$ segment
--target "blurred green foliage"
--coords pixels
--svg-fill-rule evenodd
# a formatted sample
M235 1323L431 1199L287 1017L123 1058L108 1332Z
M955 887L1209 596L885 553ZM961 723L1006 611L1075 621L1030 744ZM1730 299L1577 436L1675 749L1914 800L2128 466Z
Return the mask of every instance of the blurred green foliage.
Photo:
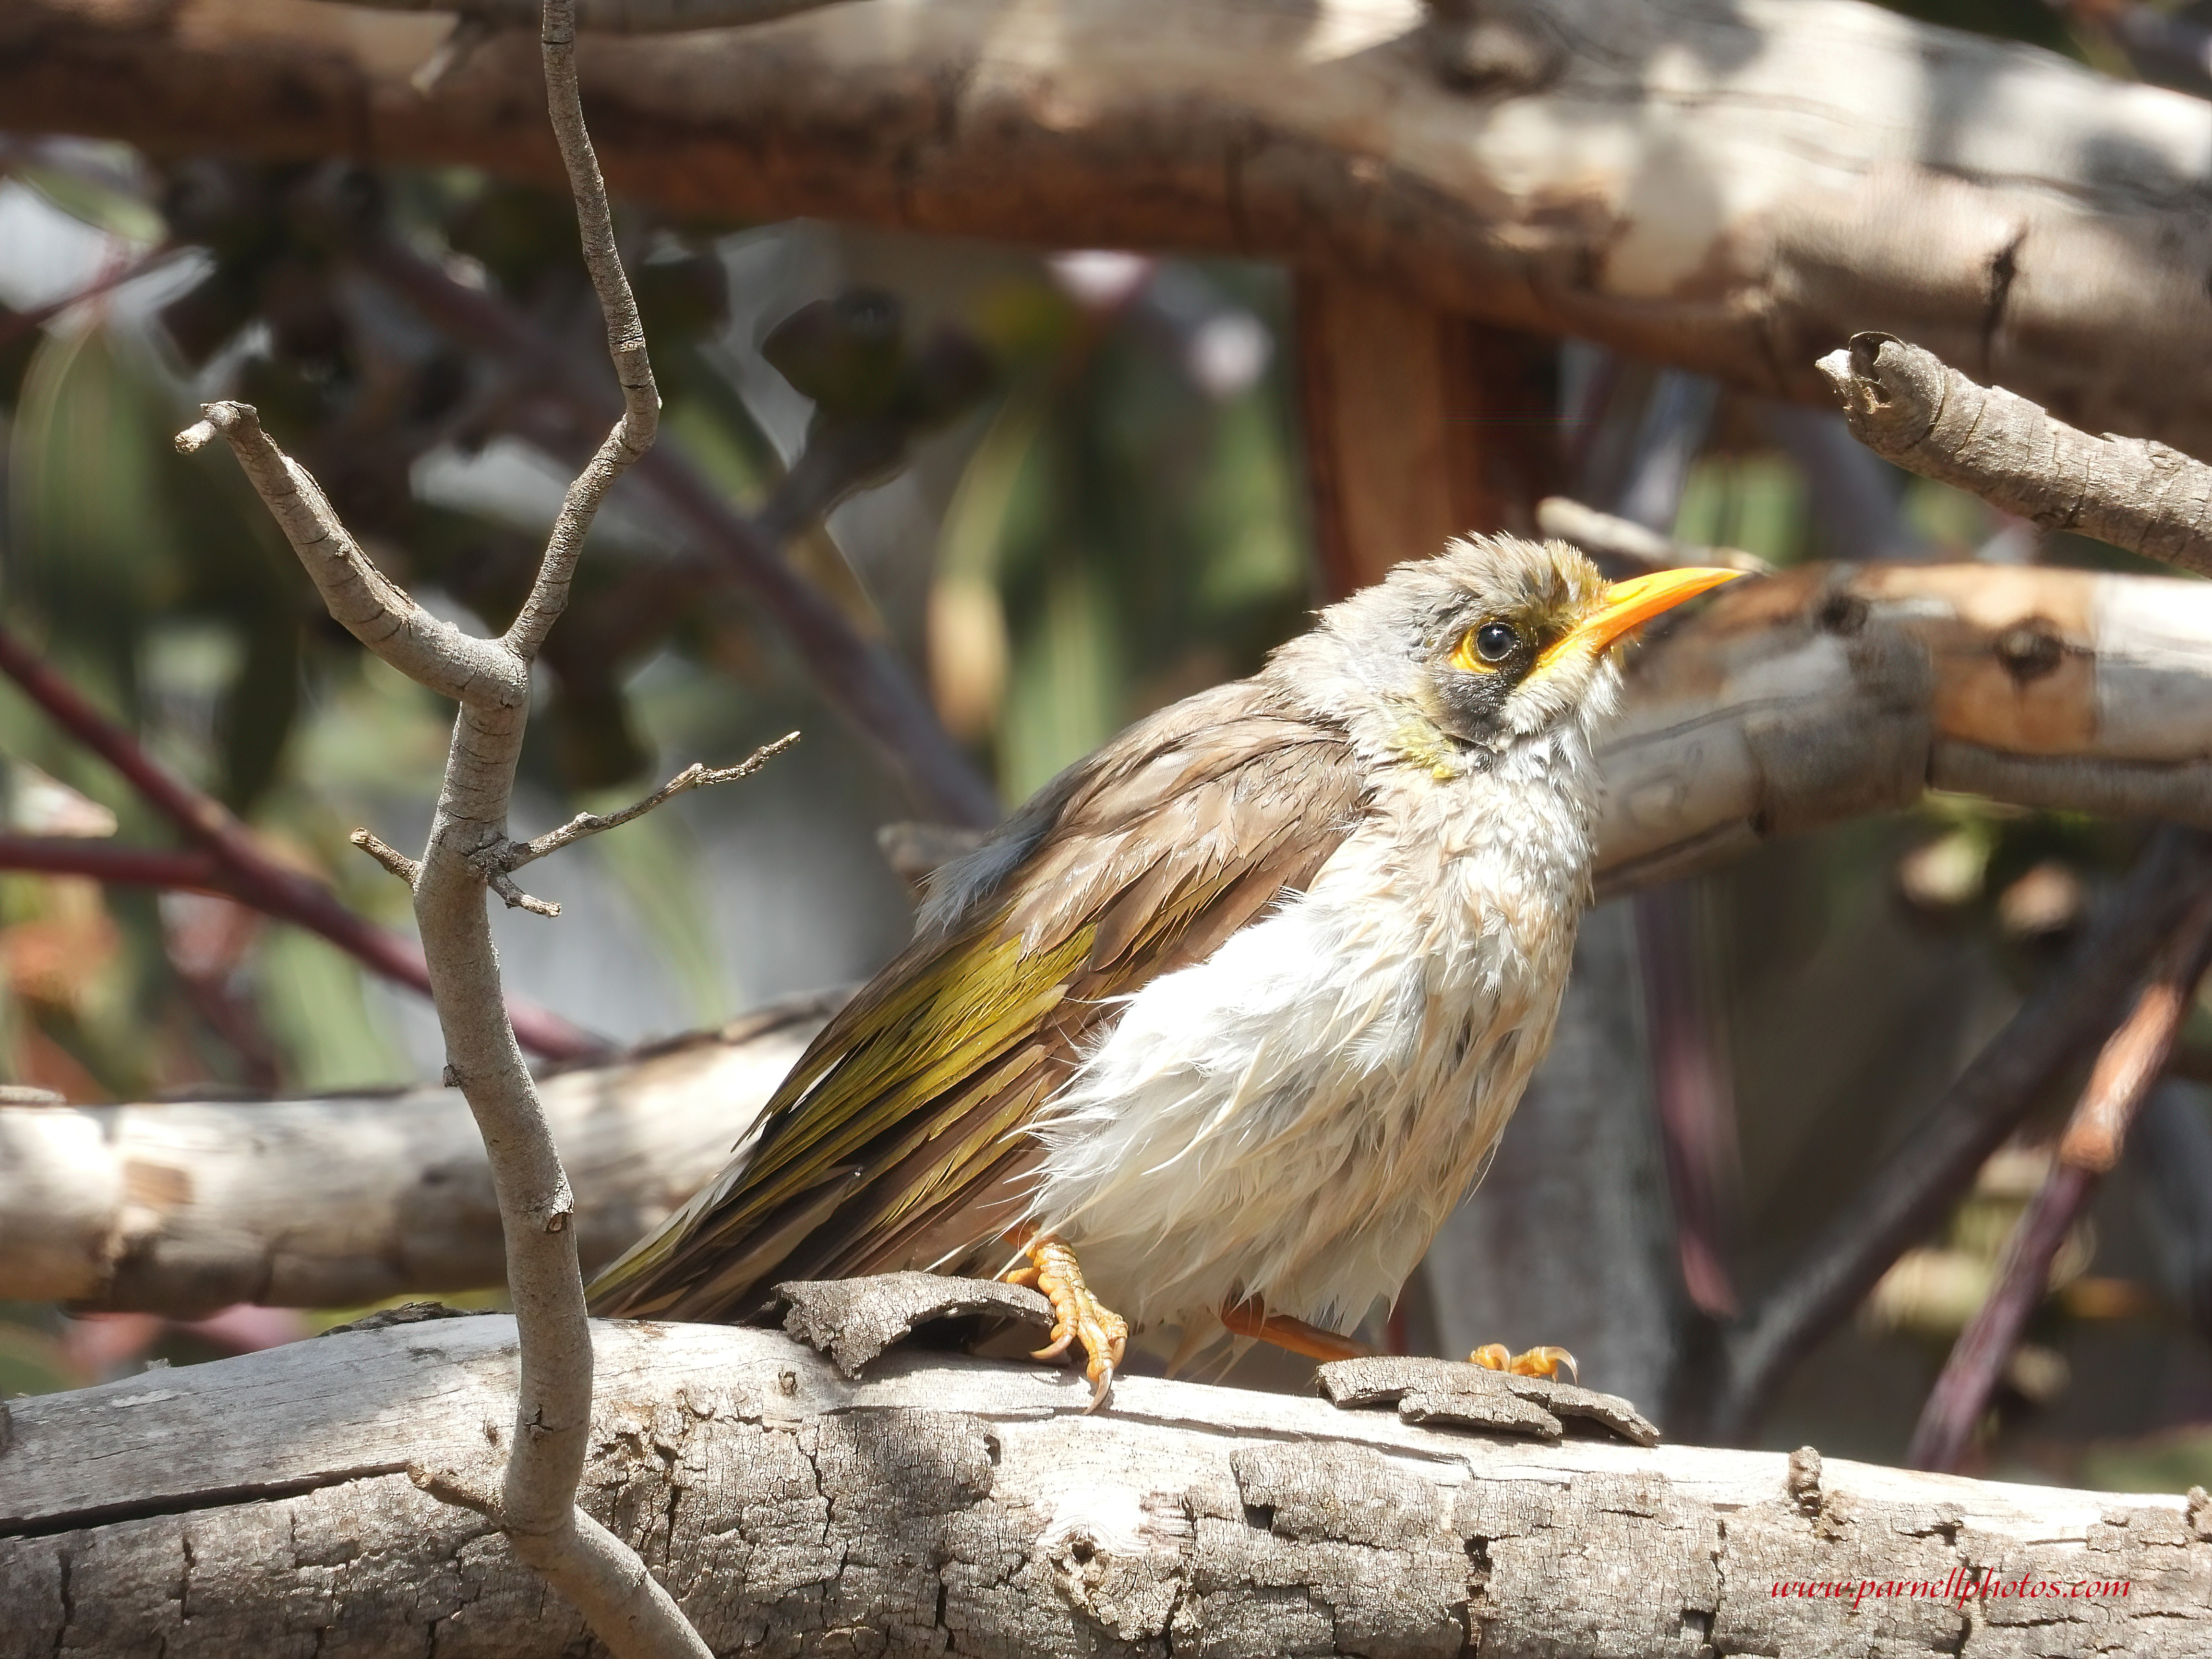
M392 246L501 301L586 371L605 375L600 327L565 201L465 173L187 162L157 175L109 156L96 168L23 161L15 174L47 202L116 234L118 262L150 240L197 250L154 312L96 300L41 328L0 328L0 406L7 418L6 617L156 755L218 797L359 909L404 926L404 895L345 846L353 823L428 811L448 711L365 654L334 625L221 447L181 459L167 441L199 398L219 392L251 400L380 562L430 603L501 627L524 592L571 439L588 442L515 367L435 329L374 272L374 249ZM802 465L838 459L816 507L905 466L918 438L985 405L942 440L959 458L952 514L912 528L945 555L921 612L892 614L834 535L806 530L790 556L864 632L905 638L971 706L951 722L1016 797L1146 708L1257 663L1310 599L1279 363L1225 397L1194 382L1178 337L1133 307L1086 309L1033 260L951 297L928 329L908 323L905 297L873 286L798 297L761 328L760 356L812 406ZM404 1067L348 957L291 929L258 927L211 968L183 961L173 917L149 894L0 877L0 922L86 939L59 980L11 972L1 1067L70 1091L126 1097L196 1081L324 1089L399 1079ZM563 810L607 807L688 757L655 755L649 708L678 710L684 736L724 757L771 720L827 720L804 664L633 492L624 491L592 536L571 612L550 642L521 787ZM787 460L744 384L750 340L732 334L723 228L625 216L621 225L665 404L664 434L740 511L758 512L784 482ZM670 1026L726 1017L733 994L687 821L665 814L592 849L682 993ZM13 691L0 688L0 747L115 811L125 841L163 845L167 827ZM1218 306L1280 320L1281 283L1233 266L1203 276ZM939 626L966 592L995 646L978 657ZM258 1066L209 1008L213 996L266 1036ZM483 488L486 457L542 488ZM878 817L907 810L878 783Z

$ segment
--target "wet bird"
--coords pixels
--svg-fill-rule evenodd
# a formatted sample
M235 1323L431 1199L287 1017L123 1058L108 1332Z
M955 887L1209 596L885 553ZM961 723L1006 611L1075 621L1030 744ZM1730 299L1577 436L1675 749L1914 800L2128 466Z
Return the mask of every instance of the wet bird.
M594 1312L696 1321L769 1317L774 1283L907 1268L1014 1272L1052 1300L1055 1354L1079 1342L1101 1400L1132 1326L1178 1325L1185 1354L1231 1332L1323 1358L1349 1351L1339 1334L1397 1291L1481 1170L1548 1042L1590 881L1599 781L1592 740L1618 698L1614 644L1638 623L1740 573L1681 568L1611 585L1573 548L1500 537L1464 539L1329 608L1256 673L1157 712L1060 775L927 889L913 942L819 1033L720 1175L594 1282ZM1547 1371L1558 1351L1534 1350L1517 1366Z

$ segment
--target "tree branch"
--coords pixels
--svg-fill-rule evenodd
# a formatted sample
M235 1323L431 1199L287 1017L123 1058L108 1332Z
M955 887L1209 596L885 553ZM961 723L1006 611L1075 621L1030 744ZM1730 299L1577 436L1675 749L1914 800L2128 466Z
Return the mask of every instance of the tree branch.
M1656 570L1688 565L1717 566L1762 575L1774 574L1774 568L1765 561L1741 550L1680 543L1644 525L1606 513L1565 496L1550 496L1537 503L1537 526L1543 535L1571 542L1594 556L1616 560L1642 570Z
M1596 1653L1650 1659L1686 1652L1954 1656L1962 1627L1999 1644L2022 1630L2047 1659L2182 1659L2212 1644L2208 1501L1984 1483L1822 1458L1570 1437L1553 1443L1406 1422L1400 1412L1135 1376L1119 1381L1115 1413L1080 1416L1085 1384L1063 1371L899 1347L848 1382L828 1359L778 1332L702 1326L603 1323L592 1328L603 1384L582 1499L595 1520L652 1559L719 1651L799 1652L848 1642L896 1652L957 1650L1029 1659L1099 1651L1200 1651L1224 1659L1302 1654ZM155 1650L213 1630L241 1652L307 1644L324 1628L366 1656L489 1641L508 1659L549 1659L583 1649L586 1635L475 1516L417 1491L406 1470L473 1471L500 1419L516 1350L513 1322L496 1315L351 1333L11 1405L15 1444L0 1456L0 1623L26 1653Z
M2212 963L2212 888L2207 888L2181 915L2128 1016L2106 1042L2061 1139L2057 1160L2009 1235L1992 1288L1956 1342L1923 1408L1905 1459L1912 1468L1946 1471L1957 1468L1985 1411L1992 1390L2028 1319L2050 1292L2051 1267L2058 1250L2106 1174L2116 1166L2130 1122L2162 1073L2199 982Z
M204 405L202 420L176 436L178 451L192 454L218 434L226 439L246 477L289 542L323 599L330 614L365 647L394 669L444 696L458 700L481 695L487 685L501 685L514 696L514 657L425 611L377 568L338 522L319 486L307 471L282 453L264 433L253 407L229 400Z
M482 1139L459 1091L431 1085L403 1091L267 1100L0 1109L0 1298L198 1318L234 1303L322 1309L499 1286L505 1274L499 1209ZM843 993L776 1004L722 1027L545 1076L538 1090L575 1192L574 1229L582 1270L603 1267L714 1176Z
M1877 565L1798 567L1763 582L1734 584L1629 653L1624 714L1599 747L1608 788L1600 822L1599 890L1610 893L1727 862L1766 840L1917 802L1931 787L2022 805L2212 826L2212 586L2192 580L2099 574L2056 568Z
M188 449L222 431L306 566L334 617L386 662L459 703L440 799L411 890L452 1079L464 1093L489 1158L519 1343L514 1419L496 1501L496 1519L517 1553L581 1612L595 1634L623 1659L704 1659L709 1650L635 1554L576 1510L592 1398L592 1363L568 1183L505 1011L486 902L487 868L510 843L505 828L528 709L530 659L564 608L577 550L607 489L653 439L659 404L633 301L613 249L609 205L584 126L574 69L574 0L544 0L542 41L545 91L625 402L622 417L568 492L520 617L501 641L477 640L424 612L371 564L337 521L312 478L269 442L251 408L231 402L204 406L205 420L179 440Z
M1524 70L1471 86L1438 73L1421 9L1406 0L1255 8L1226 0L1058 0L1039 36L971 0L855 0L738 30L605 40L586 67L615 190L673 210L756 222L802 216L1040 246L1200 249L1384 283L1436 309L1681 365L1757 391L1825 403L1813 358L1860 327L1883 326L2101 428L2212 453L2212 385L2172 369L2207 354L2202 193L2212 178L2212 113L2186 95L2118 82L2034 49L1905 20L1869 5L1559 0L1484 8L1495 39L1534 43ZM472 166L550 182L560 175L535 107L536 67L513 35L492 40L426 99L410 81L441 25L416 17L291 5L236 14L78 0L16 0L0 10L0 106L18 129L94 133L177 150Z
M81 841L58 847L40 837L0 837L0 868L85 875L119 883L213 890L316 933L380 975L427 995L431 988L420 945L366 921L342 905L326 888L267 856L247 828L217 801L160 766L127 731L98 711L76 688L6 630L0 628L0 666L55 722L114 769L205 854L166 854L88 846ZM518 1036L533 1052L549 1059L574 1060L605 1054L608 1043L520 998L508 1010Z
M1818 364L1843 403L1852 433L1875 453L1901 466L1961 489L2046 530L2071 531L2203 574L2212 574L2212 468L2161 443L2116 436L2092 437L2003 387L1981 386L1928 351L1887 334L1863 331Z
M574 0L548 0L544 15L544 56L550 112L577 217L582 257L604 316L609 355L621 392L623 411L601 447L568 489L530 594L502 639L507 648L526 663L533 660L546 633L563 611L585 534L618 477L652 447L659 429L659 403L635 300L616 246L606 188L583 118L574 60Z

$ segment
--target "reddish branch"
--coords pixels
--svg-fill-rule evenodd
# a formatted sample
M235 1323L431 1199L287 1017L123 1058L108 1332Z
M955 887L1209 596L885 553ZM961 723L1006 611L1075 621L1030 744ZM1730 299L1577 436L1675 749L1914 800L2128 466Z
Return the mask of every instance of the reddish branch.
M2051 1266L2060 1247L2104 1176L2117 1164L2128 1127L2166 1066L2200 980L2212 963L2212 890L2207 890L2184 913L2127 1017L2108 1039L2066 1128L2054 1167L2020 1219L2007 1243L1996 1285L1959 1339L1923 1409L1906 1459L1913 1468L1955 1471L2026 1322L2048 1294Z
M0 667L64 731L105 761L197 847L189 851L164 852L112 848L79 840L0 836L0 868L88 876L106 881L215 892L315 933L382 975L428 995L430 983L420 945L356 916L319 882L276 862L262 849L248 829L217 801L173 775L150 757L131 734L94 708L70 684L6 630L0 629ZM510 998L510 1014L524 1046L548 1060L576 1060L604 1054L608 1045L549 1011Z
M164 243L153 248L141 257L108 270L83 287L56 301L0 318L0 347L4 347L28 330L40 326L78 306L108 293L148 272L185 250L178 245Z

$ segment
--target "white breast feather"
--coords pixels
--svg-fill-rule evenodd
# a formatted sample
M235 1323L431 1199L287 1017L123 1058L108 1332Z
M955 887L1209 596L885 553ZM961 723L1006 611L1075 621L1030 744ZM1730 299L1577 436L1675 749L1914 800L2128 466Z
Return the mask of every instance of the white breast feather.
M1516 750L1496 771L1383 789L1371 817L1340 848L1310 885L1196 965L1162 977L1139 991L1035 1127L1046 1150L1030 1215L1074 1244L1093 1290L1138 1326L1211 1316L1231 1296L1261 1295L1270 1310L1348 1330L1378 1297L1392 1297L1478 1173L1548 1042L1587 884L1595 781L1583 732L1573 729Z

